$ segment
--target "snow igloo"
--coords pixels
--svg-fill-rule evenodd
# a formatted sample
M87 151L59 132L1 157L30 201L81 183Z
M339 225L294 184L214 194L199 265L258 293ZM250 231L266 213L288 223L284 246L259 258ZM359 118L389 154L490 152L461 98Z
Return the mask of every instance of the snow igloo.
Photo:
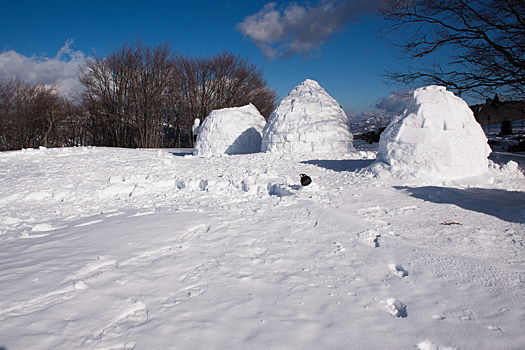
M272 113L262 133L262 152L281 153L325 153L329 152L346 153L353 150L353 137L349 128L347 116L337 101L330 96L316 81L307 79L292 90Z
M261 149L262 131L266 123L265 119L259 112L255 106L251 104L241 107L226 108L218 110L213 110L201 125L195 146L194 155L208 156L222 154L239 154L258 153Z
M488 168L488 157L491 151L484 133L466 102L441 86L427 86L414 91L405 111L402 115L395 117L381 136L379 144L377 159L387 163L391 168L391 172L420 178L424 176L451 180L474 176Z

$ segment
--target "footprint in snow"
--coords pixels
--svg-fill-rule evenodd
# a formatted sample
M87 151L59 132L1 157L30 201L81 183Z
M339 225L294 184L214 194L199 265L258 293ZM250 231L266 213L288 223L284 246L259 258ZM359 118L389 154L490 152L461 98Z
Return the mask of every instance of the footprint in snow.
M78 291L82 289L83 285L78 283L74 286L70 286L41 295L31 299L25 300L20 303L15 304L11 306L0 309L0 321L11 317L15 317L27 315L67 301L75 297Z
M117 267L117 260L107 260L105 256L99 256L98 259L85 265L83 268L78 271L76 275L70 277L73 281L88 280L92 279L98 276L103 273L113 270Z
M241 258L248 259L252 259L257 257L267 252L268 251L266 248L260 247L249 247L251 248L244 249L242 253L239 255Z
M397 264L390 264L389 267L394 275L395 275L402 278L408 276L408 271L404 269L401 265Z
M180 304L190 299L198 296L206 292L208 287L207 284L199 284L182 290L170 297L161 302L162 307L172 307Z
M208 233L210 229L210 225L208 224L201 224L199 225L191 228L187 230L187 231L182 237L180 241L180 243L188 242L189 241L193 241L197 239L204 234Z
M131 258L119 264L119 266L127 266L129 265L134 266L146 264L157 260L163 258L171 256L179 253L188 248L182 245L175 245L171 246L167 246L154 250L145 252L142 254Z
M217 260L212 260L205 262L197 266L191 271L186 274L183 278L183 282L190 283L197 281L204 277L209 271L213 270L219 266Z
M92 337L86 339L82 344L90 345L97 344L101 341L117 338L127 333L129 329L136 327L144 323L148 317L148 311L145 304L139 300L134 301L128 298L125 302L127 308L108 325Z

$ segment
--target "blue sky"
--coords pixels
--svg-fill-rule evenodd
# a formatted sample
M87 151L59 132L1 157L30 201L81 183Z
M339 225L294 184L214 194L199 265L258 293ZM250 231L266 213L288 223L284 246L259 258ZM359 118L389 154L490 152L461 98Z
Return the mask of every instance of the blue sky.
M375 37L370 30L381 24L380 19L373 16L367 8L374 0L327 1L304 3L235 0L225 1L208 0L162 1L33 1L19 0L15 1L3 1L0 17L0 75L17 74L28 80L64 80L65 89L74 86L74 72L83 59L94 54L103 55L127 42L141 37L148 46L168 41L182 54L207 56L218 53L224 49L250 58L251 62L263 68L269 86L275 89L282 99L294 86L308 78L316 80L348 111L379 111L374 108L377 102L389 95L392 89L384 85L377 73L395 63L391 51L382 40Z

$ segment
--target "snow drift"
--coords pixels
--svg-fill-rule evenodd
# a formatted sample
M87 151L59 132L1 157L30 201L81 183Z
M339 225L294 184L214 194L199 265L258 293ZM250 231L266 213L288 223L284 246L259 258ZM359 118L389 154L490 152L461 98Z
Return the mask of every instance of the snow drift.
M266 121L254 105L250 104L243 107L226 108L212 111L204 121L200 128L195 147L194 154L207 156L219 154L244 154L260 152L261 146L261 133L266 123Z
M388 170L392 173L402 177L406 176L420 178L429 176L435 178L453 180L477 175L488 168L488 157L491 151L484 133L480 125L476 121L470 108L462 99L440 86L429 86L415 90L404 113L393 120L382 134L380 140L377 158L390 166Z
M353 138L349 129L347 116L337 101L330 96L316 81L307 79L292 90L272 113L263 131L261 152L284 153L324 153L328 152L345 153L353 149Z

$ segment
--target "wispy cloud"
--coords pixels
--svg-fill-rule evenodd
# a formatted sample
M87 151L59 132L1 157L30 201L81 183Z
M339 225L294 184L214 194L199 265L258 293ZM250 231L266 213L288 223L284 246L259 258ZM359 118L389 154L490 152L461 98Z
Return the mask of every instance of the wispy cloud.
M376 109L380 110L380 114L385 116L392 117L403 113L406 107L407 101L410 97L413 91L401 90L395 90L397 91L392 91L389 95L378 100L374 106Z
M278 8L275 2L268 3L257 13L246 17L243 22L237 24L237 29L245 36L252 40L268 59L282 59L298 54L307 56L332 37L334 33L345 28L348 22L352 20L357 20L358 16L370 11L371 6L375 4L378 0L348 0L344 1L330 0L323 0L313 7L306 3L302 5L292 2Z
M367 110L361 111L345 110L350 123L359 121L380 115L386 117L392 118L397 115L401 115L404 111L406 107L407 101L413 92L410 90L397 90L391 92L389 95L380 99L371 107L376 110Z
M27 57L13 50L5 51L0 54L0 78L17 76L27 82L32 83L41 82L45 84L51 84L55 82L61 83L60 89L62 93L70 93L81 90L81 86L77 79L80 65L84 64L85 56L81 51L75 51L70 48L74 40L68 40L65 44L59 51L56 56L52 58L31 56Z

